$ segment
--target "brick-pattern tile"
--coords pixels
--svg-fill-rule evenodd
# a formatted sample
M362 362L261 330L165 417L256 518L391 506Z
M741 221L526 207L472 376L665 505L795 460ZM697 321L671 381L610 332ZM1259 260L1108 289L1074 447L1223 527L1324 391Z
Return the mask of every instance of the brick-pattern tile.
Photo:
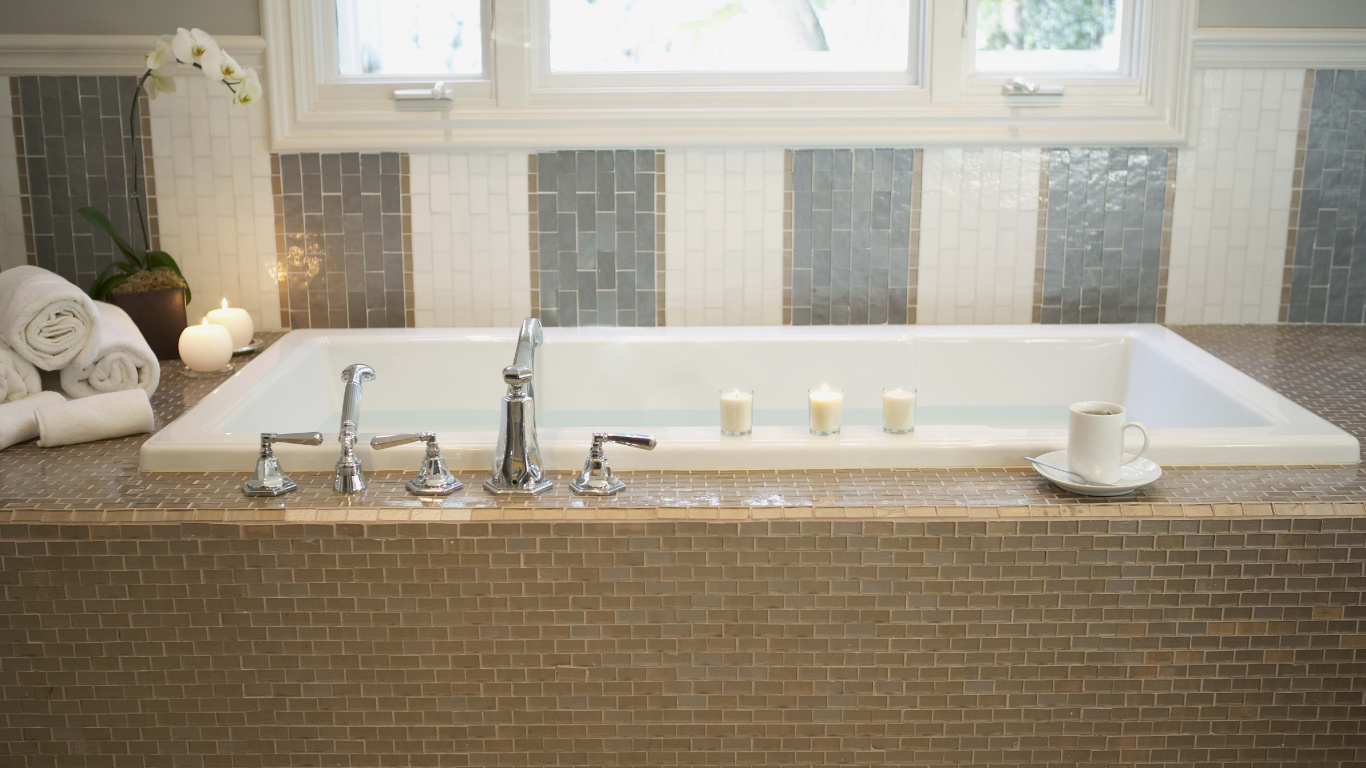
M178 260L194 292L189 308L191 323L224 299L250 312L258 329L281 328L270 154L268 110L264 104L245 106L231 104L229 89L196 73L178 77L176 93L161 95L149 105L162 248Z
M293 328L411 327L415 324L411 210L408 155L388 151L384 153L281 154L271 157L274 191L282 326Z
M573 765L998 766L1315 766L1345 768L1366 763L1362 700L1366 693L1366 517L1301 519L675 522L615 523L0 525L0 748L15 766Z
M1040 149L936 148L924 150L923 214L916 316L919 323L1030 323L1039 211Z
M356 498L332 493L330 473L292 471L301 488L280 499L246 499L239 490L250 468L235 472L139 473L137 455L146 435L55 449L40 449L31 442L6 449L0 474L0 520L113 522L212 519L280 520L471 519L610 519L959 516L1198 516L1366 514L1366 466L1167 467L1159 483L1120 499L1081 497L1062 491L1025 467L748 471L645 471L625 473L629 487L617 496L599 500L575 496L567 488L572 473L553 473L557 486L540 498L513 500L495 497L479 489L487 472L457 472L467 489L445 499L416 502L402 486L412 472L369 472L370 490ZM1366 327L1317 325L1211 326L1178 326L1183 335L1366 442L1366 394L1358 384L1366 370ZM218 385L215 379L191 379L168 367L152 402L159 428L175 419ZM263 333L263 340L273 342L279 333Z
M757 150L690 150L666 153L666 193L672 207L667 218L668 289L666 299L668 325L777 325L782 323L782 295L784 212L784 151L779 149Z
M785 322L796 325L903 324L915 322L918 255L919 199L921 163L916 157L920 150L883 148L879 149L808 149L791 151L791 261L784 283Z
M1040 317L1042 323L1157 322L1162 321L1166 282L1163 266L1163 248L1169 241L1170 216L1165 215L1172 202L1168 190L1175 149L1121 147L1117 148L1053 148L1049 150Z
M1311 107L1305 137L1296 220L1297 225L1287 312L1288 322L1366 323L1366 235L1360 213L1366 149L1366 72L1350 70L1316 70L1313 76Z
M115 260L116 246L105 234L96 232L76 211L86 205L102 210L134 248L147 248L130 194L129 169L136 169L147 205L153 248L157 245L156 189L151 168L151 138L146 99L143 95L138 146L131 146L126 110L137 83L134 77L24 76L13 78L11 105L20 175L26 248L29 262L62 275L84 288L90 288L99 272Z
M657 326L665 323L665 159L661 150L590 150L539 153L529 159L531 224L532 311L548 326Z
M1181 150L1175 185L1167 321L1178 323L1275 323L1280 303L1286 227L1289 214L1296 139L1304 70L1210 70L1198 71L1194 79L1191 106L1193 146Z
M416 324L420 327L514 327L530 314L530 284L527 152L435 152L410 154L412 199Z

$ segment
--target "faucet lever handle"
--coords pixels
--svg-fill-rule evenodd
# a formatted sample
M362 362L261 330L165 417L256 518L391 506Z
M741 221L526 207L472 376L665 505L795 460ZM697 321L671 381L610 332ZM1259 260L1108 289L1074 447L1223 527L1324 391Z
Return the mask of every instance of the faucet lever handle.
M373 449L380 450L420 441L426 441L429 445L435 443L435 433L430 431L394 434L374 436L369 443Z
M533 378L533 370L525 366L513 365L503 368L503 378L506 383L513 386L529 384Z
M276 497L295 490L297 485L281 468L274 452L274 444L278 442L315 446L323 444L322 434L316 432L304 433L260 433L260 451L253 477L242 486L245 495L251 497Z
M426 443L426 452L416 476L406 483L407 489L416 496L446 496L462 488L463 484L449 471L436 440L436 434L432 431L374 436L370 442L372 449L381 450L419 441Z
M656 445L656 439L652 435L619 433L594 433L588 458L581 473L570 484L571 489L575 494L602 496L615 494L625 487L625 483L613 473L605 455L604 445L610 442L651 451Z

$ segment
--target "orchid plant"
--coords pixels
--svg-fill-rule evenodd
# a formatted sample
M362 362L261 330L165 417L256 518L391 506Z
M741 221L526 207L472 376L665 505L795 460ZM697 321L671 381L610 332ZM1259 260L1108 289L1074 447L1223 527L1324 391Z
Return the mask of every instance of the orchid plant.
M260 99L262 94L261 82L254 69L241 67L209 34L199 29L179 28L174 36L160 36L154 49L145 55L146 70L140 78L132 95L129 113L131 155L136 157L138 148L139 92L145 89L152 100L162 93L173 93L176 89L175 73L180 66L193 66L210 79L226 86L235 104L248 105ZM104 213L92 207L79 208L79 213L89 222L107 233L124 256L124 260L115 262L101 272L89 294L97 300L105 300L111 291L138 273L158 269L171 270L184 286L186 302L190 300L191 292L176 261L164 251L150 249L149 224L142 200L137 171L135 166L131 173L132 196L147 251L137 251L115 230L112 223Z

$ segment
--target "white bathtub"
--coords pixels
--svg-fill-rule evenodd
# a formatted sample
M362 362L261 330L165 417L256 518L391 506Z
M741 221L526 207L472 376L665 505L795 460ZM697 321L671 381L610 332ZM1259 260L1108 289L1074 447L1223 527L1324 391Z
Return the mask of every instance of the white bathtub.
M537 355L535 384L543 461L548 470L581 468L593 430L651 432L660 445L653 453L615 446L608 453L617 469L765 469L1020 465L1022 457L1064 447L1067 405L1083 399L1121 402L1152 431L1151 459L1163 464L1356 464L1360 452L1356 439L1159 325L793 328L548 329ZM434 429L453 469L487 469L492 463L504 367L513 361L515 329L298 330L285 336L176 421L145 442L141 455L142 470L251 471L260 432L322 431L323 447L278 446L287 471L331 470L336 459L343 367L358 362L374 367L377 379L365 385L360 426L363 435ZM806 430L806 391L822 384L844 388L846 397L843 433L832 437L812 437ZM880 390L892 384L919 388L918 427L913 435L889 435L880 430ZM730 385L752 388L756 394L754 435L738 438L720 436L717 391ZM421 449L417 444L378 452L360 448L366 469L416 469Z

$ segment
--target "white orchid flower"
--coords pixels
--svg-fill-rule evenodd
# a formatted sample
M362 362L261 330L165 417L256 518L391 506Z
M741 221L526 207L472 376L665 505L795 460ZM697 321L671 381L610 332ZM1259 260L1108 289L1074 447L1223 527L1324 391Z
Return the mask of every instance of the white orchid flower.
M178 63L171 47L172 38L168 36L160 36L157 41L155 48L146 55L145 60L146 68L155 72L158 76L165 77L171 75Z
M174 93L176 90L176 82L174 77L159 75L154 69L144 85L150 99L155 99L159 93Z
M254 102L262 96L262 86L258 75L254 69L248 68L242 73L241 80L237 85L234 97L234 102L241 105L247 105Z
M221 49L211 35L198 28L187 30L180 27L172 41L172 50L180 63L189 65L198 64L209 78L219 79L218 72L222 55Z
M222 51L218 69L219 74L223 80L235 83L242 79L243 71L236 61L226 51Z

